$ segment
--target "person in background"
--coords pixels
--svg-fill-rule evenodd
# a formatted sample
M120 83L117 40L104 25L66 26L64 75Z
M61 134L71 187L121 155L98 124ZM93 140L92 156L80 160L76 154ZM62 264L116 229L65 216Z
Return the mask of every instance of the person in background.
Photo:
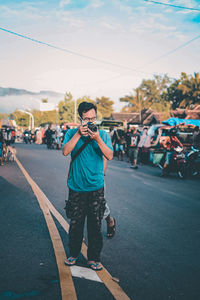
M116 155L119 161L120 158L120 156L122 161L123 159L123 157L125 145L125 134L124 130L121 129L121 126L119 126L117 130L116 129L113 135L113 141L115 148Z
M0 165L3 166L3 135L1 131L0 132Z
M151 139L149 135L148 137L148 128L146 127L144 127L140 137L140 140L138 146L138 156L140 164L148 164L149 160L149 155L150 139Z
M194 129L193 139L192 144L194 148L200 150L200 131L199 126L196 126Z
M112 238L115 234L116 230L116 222L115 218L112 217L110 213L110 209L106 201L104 216L103 215L103 219L105 219L107 223L107 236L108 238ZM104 176L106 176L107 164L107 160L103 155L103 167L104 165L103 170ZM105 187L105 183L104 186L104 190L106 190Z
M47 145L47 149L51 149L52 147L52 139L53 131L51 130L51 126L48 126L48 128L45 132L46 139Z
M183 146L176 136L177 132L177 128L171 128L169 132L169 136L167 136L165 140L164 140L162 144L166 152L165 155L165 161L162 172L162 176L165 176L166 172L166 170L171 161L173 153L174 153L174 148L178 147L178 146L182 148Z
M131 164L130 168L137 169L138 167L137 163L138 151L138 145L140 140L140 136L137 132L135 127L132 127L130 132L129 137L127 141L129 146L128 145L129 150L128 154L129 156L129 160Z

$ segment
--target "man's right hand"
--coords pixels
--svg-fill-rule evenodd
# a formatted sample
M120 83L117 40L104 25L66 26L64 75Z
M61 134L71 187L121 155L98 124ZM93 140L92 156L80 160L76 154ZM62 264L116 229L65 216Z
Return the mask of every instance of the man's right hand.
M82 136L88 136L88 130L87 126L80 125L78 131L78 133Z

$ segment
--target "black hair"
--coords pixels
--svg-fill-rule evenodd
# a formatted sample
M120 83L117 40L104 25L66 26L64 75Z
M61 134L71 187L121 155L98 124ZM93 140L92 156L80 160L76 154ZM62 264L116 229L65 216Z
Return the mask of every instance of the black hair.
M92 109L96 110L94 111L97 112L97 108L93 103L89 102L83 102L79 104L78 111L80 117L82 117L82 114L85 113L90 110Z
M195 131L198 132L199 130L199 126L196 126L194 129L194 133Z

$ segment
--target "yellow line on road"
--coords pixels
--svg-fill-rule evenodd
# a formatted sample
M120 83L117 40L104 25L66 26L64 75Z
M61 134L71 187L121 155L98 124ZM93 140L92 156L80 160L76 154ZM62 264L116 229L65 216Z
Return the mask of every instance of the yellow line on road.
M68 299L72 300L77 299L70 296L72 295L76 297L72 278L70 269L64 265L65 256L65 252L63 247L62 242L54 222L52 218L50 212L53 214L63 228L68 234L69 230L69 225L65 219L62 216L55 208L46 196L39 187L32 179L21 164L16 157L16 161L32 188L39 202L44 214L46 220L46 216L52 219L52 221L46 222L48 226L51 236L55 251L57 250L57 254L56 256L60 277L60 281L61 289L63 297L62 300ZM96 272L99 277L110 292L116 300L130 300L130 299L115 280L111 274L104 268L100 271ZM87 246L83 241L81 251L84 257L87 259ZM66 277L68 282L66 285ZM57 245L59 242L58 249L57 249ZM65 298L70 297L72 298ZM51 226L48 225L51 224Z
M18 159L16 157L16 161L19 167L23 173L25 177L31 186L36 196L40 206L43 212L47 225L53 245L54 250L56 258L59 274L62 299L63 300L77 300L76 294L72 277L70 268L68 268L64 265L64 261L66 257L66 256L62 241L56 226L52 217L48 206L46 202L46 197L39 187L37 185L32 179L26 171Z

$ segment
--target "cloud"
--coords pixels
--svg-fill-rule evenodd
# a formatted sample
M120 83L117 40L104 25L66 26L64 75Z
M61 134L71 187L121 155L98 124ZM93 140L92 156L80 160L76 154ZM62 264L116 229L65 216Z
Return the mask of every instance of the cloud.
M71 2L71 0L62 0L61 2L60 0L59 7L62 8L65 6L70 4Z
M90 5L90 7L95 8L99 8L103 6L104 6L104 2L100 0L93 0Z

